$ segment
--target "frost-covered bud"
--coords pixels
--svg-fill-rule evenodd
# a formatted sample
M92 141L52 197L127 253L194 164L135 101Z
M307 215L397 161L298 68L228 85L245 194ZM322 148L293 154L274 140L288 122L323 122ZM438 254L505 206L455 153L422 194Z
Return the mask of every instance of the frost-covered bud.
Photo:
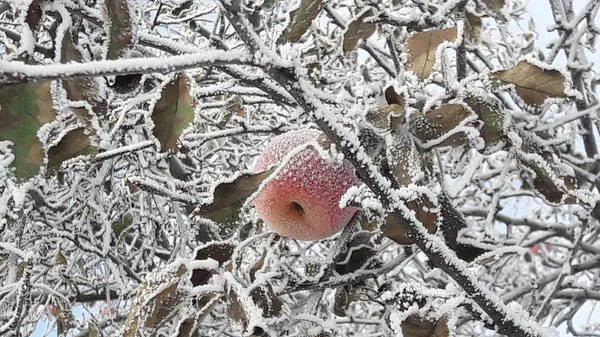
M291 158L275 178L267 183L254 201L257 212L270 229L284 237L301 240L318 240L331 236L346 226L356 211L357 207L348 207L341 209L339 203L342 196L350 187L361 183L354 174L352 166L346 161L342 163L336 163L325 161L314 148L308 147ZM272 139L259 157L255 167L256 171L264 170L272 164L278 163L289 153L298 147L309 142L316 140L322 133L316 130L289 131Z

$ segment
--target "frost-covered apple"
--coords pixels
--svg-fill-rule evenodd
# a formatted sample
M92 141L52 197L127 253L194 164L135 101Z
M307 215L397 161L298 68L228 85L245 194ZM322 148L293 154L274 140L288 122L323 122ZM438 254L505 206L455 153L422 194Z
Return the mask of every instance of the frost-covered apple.
M265 185L253 202L260 217L270 229L282 236L300 240L318 240L331 236L346 226L356 211L355 207L340 208L339 203L342 196L350 187L359 183L350 164L346 161L339 163L324 160L314 148L308 147L292 157L285 165L276 177ZM308 130L291 131L273 138L259 157L255 167L256 171L264 170L272 164L281 162L284 157L300 146L315 140L322 134L319 130Z

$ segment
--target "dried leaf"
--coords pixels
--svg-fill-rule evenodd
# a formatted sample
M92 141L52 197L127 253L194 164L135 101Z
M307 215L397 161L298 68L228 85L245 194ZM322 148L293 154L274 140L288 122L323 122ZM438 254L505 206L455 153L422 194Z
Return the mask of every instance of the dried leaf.
M519 131L520 141L522 142L520 148L516 149L518 164L525 174L526 182L542 199L551 204L572 204L577 203L577 199L572 196L569 192L575 190L577 186L574 173L570 167L560 161L560 160L553 152L541 145L534 135Z
M565 91L565 79L559 71L555 70L546 70L526 61L520 61L518 64L508 69L492 73L492 76L502 81L514 84L516 92L523 100L525 103L536 106L542 105L547 98L566 98Z
M251 282L254 282L256 278L255 276L257 272L263 268L265 260L267 254L267 250L264 250L262 255L261 256L256 262L253 266L249 273L249 275Z
M124 231L132 225L133 221L133 217L130 213L126 213L128 214L124 214L121 218L120 221L113 223L111 227L116 237L119 238L123 231Z
M458 126L461 122L469 116L469 112L461 105L457 104L448 104L434 110L427 111L424 115L418 114L411 116L410 125L410 132L423 142L432 142L452 132L454 128ZM459 146L468 142L468 138L464 132L457 132L440 142L434 142L433 147Z
M105 23L110 25L109 30L108 30L110 34L107 58L112 60L121 57L124 50L131 44L133 35L131 16L132 9L129 5L129 1L125 0L105 0L104 3L105 6L104 11L106 18Z
M322 8L322 0L300 0L299 7L289 13L289 21L288 25L276 42L278 45L288 43L288 42L295 43L299 41L302 36L308 29L321 10Z
M216 119L217 121L216 126L223 127L229 122L233 115L244 116L246 115L245 111L243 107L243 101L241 97L237 95L233 95L226 100L225 104L221 110L220 110Z
M42 11L41 7L44 1L45 0L32 0L28 8L25 20L31 31L34 32L40 21L42 16Z
M182 300L188 293L184 290L180 289L181 278L187 271L186 267L182 264L175 264L161 270L147 281L141 284L134 299L127 319L124 337L135 337L143 335L141 332L147 328L154 328L160 326L165 319L169 317L178 306L182 304Z
M482 27L482 19L469 11L466 11L465 16L466 19L465 24L465 30L466 36L470 41L474 43L478 43Z
M387 164L392 174L400 186L406 186L412 183L416 183L420 178L422 171L422 160L412 139L406 134L398 134L393 140L393 142L387 146L386 151Z
M377 255L377 251L374 247L370 240L373 235L371 232L366 231L362 231L354 234L352 238L348 243L346 249L340 252L340 254L335 257L335 269L338 274L343 275L352 273L358 270L373 269L377 264L377 260L373 258Z
M226 262L230 261L236 247L233 243L219 242L211 242L196 249L195 258L197 260L203 260L212 259L218 262L221 268ZM212 271L204 269L193 269L191 277L191 283L195 286L206 284L212 275Z
M354 50L361 39L365 40L372 36L375 32L377 27L375 23L365 23L363 19L373 16L373 10L369 9L356 18L348 24L348 27L344 35L343 44L343 51L348 52Z
M250 292L253 301L258 307L262 309L263 313L263 317L275 317L279 316L281 312L283 307L283 303L281 299L274 295L274 291L270 283L266 283L262 285L254 288Z
M402 332L404 337L449 337L449 330L447 324L447 320L443 318L437 322L432 322L424 318L419 317L415 316L411 316L402 323Z
M106 103L104 99L99 96L98 83L94 78L88 77L83 77L67 80L62 80L62 84L66 92L68 101L81 101L89 103L92 111L85 108L72 108L71 111L83 122L87 129L91 131L91 122L94 114L101 116L108 112ZM67 31L64 34L62 43L61 58L62 63L76 62L81 63L84 61L80 52L76 47L71 33Z
M6 86L0 90L0 141L8 140L13 143L12 151L15 157L13 164L16 169L15 176L22 179L28 179L39 172L39 167L43 164L44 152L40 141L37 136L37 132L40 126L53 120L55 115L52 105L52 100L49 83L31 83Z
M417 219L427 228L428 232L432 234L437 231L438 219L438 213L434 211L434 205L427 197L423 196L417 199L406 203L408 208L414 211ZM381 228L385 236L402 245L406 245L414 243L414 240L407 234L406 229L409 225L408 220L403 217L398 217L394 214L392 214L388 216L387 215L385 223Z
M483 125L480 131L481 137L484 139L486 151L483 153L487 154L492 153L502 147L503 147L506 141L506 136L504 128L505 116L501 111L500 107L478 101L474 99L466 99L465 101L473 110L478 116L483 123Z
M398 94L395 90L393 86L389 86L385 91L385 97L388 104L391 105L395 104L404 107L405 105L406 100L405 93Z
M53 174L61 165L65 161L78 156L83 155L93 154L97 153L97 148L91 145L90 142L89 136L84 133L84 128L77 128L67 133L59 142L59 143L48 150L48 173Z
M215 212L237 204L252 195L258 188L264 179L265 179L275 170L275 166L269 170L256 173L245 173L237 175L231 182L225 182L216 186L212 192L213 198L213 203L202 205L199 210L203 215L209 216Z
M365 117L366 121L374 127L383 131L387 131L392 129L393 125L399 124L401 120L404 119L404 105L392 104L391 105L383 106L376 110L369 111Z
M345 287L341 287L336 290L334 297L334 305L333 310L334 314L340 317L344 317L348 315L346 315L346 311L350 302L349 303L349 298L348 293Z
M454 42L457 38L457 27L453 27L449 28L424 32L419 32L409 37L406 43L407 50L411 57L411 62L409 63L408 70L413 70L420 79L425 79L431 75L436 61L436 50L443 42L447 41Z
M507 21L506 15L504 14L503 9L505 5L505 0L478 0L477 4L490 16L499 21L503 23Z
M152 115L152 119L155 125L153 131L154 135L161 143L162 150L166 151L171 150L177 150L177 140L184 130L194 118L194 102L189 93L189 87L186 76L180 72L178 74L162 88L161 97L156 103Z

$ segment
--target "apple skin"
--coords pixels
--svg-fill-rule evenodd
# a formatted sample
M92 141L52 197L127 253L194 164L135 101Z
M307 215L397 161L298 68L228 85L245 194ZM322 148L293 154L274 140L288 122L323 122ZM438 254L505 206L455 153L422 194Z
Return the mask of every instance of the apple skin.
M255 207L260 217L271 230L284 237L308 241L324 239L336 233L346 226L358 208L354 207L339 208L339 202L343 194L353 185L357 185L361 182L355 176L353 167L346 161L340 163L326 162L315 149L309 147L294 156L285 166L274 179L268 182L259 193L254 202ZM255 166L255 171L261 171L266 169L272 164L278 163L291 151L297 147L317 139L323 133L317 130L307 129L303 130L290 131L275 137L271 141L259 157Z

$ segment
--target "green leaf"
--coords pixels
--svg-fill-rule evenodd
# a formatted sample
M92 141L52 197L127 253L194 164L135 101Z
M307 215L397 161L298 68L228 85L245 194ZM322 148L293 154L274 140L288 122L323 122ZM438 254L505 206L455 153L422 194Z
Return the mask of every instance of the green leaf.
M163 150L177 150L177 140L184 130L194 118L194 103L192 98L189 93L189 87L186 76L181 73L179 73L163 87L160 98L155 105L152 115L152 119L155 125L153 131L154 135L160 142Z
M56 117L53 109L49 83L32 83L7 86L0 90L0 141L9 139L13 144L12 151L15 157L13 164L16 169L15 175L22 179L27 179L39 173L39 167L43 164L44 152L40 141L37 136L37 132L41 125L51 121Z
M131 15L132 10L127 0L105 0L105 15L107 18L106 22L110 25L109 29L110 35L107 59L117 59L122 56L122 51L131 45L133 34Z
M65 161L81 155L93 154L97 153L97 148L91 145L89 137L84 132L84 128L77 128L67 133L59 142L59 143L48 150L48 173L53 174L61 165Z
M302 36L308 29L321 10L322 8L322 0L301 0L298 8L290 12L289 17L289 24L278 39L277 42L278 45L288 43L288 42L295 43L299 41Z
M354 50L361 39L365 40L372 36L375 32L377 27L374 23L365 23L364 19L373 15L373 10L369 9L356 18L356 19L349 23L348 27L344 35L343 44L343 51L348 52Z

